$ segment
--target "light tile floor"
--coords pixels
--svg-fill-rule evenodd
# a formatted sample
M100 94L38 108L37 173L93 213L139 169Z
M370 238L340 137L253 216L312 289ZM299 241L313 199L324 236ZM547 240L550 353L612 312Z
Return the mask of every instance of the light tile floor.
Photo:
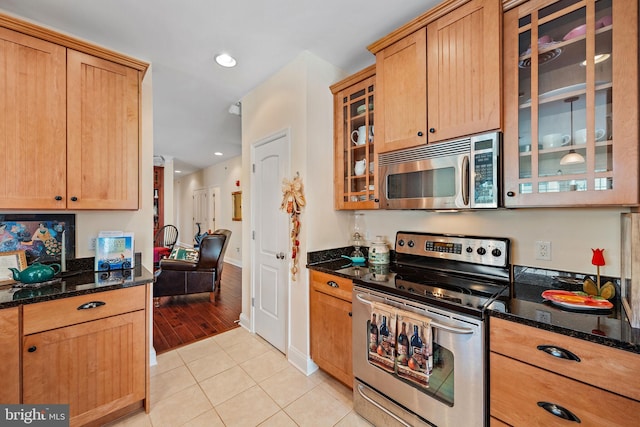
M255 426L272 427L304 426L319 427L358 427L371 425L353 411L352 391L325 373L318 371L309 376L303 374L287 361L285 356L261 338L240 327L232 330L158 356L158 365L151 367L151 410L148 415L142 410L109 424L110 427L154 427L171 426L207 427L230 426L251 427Z

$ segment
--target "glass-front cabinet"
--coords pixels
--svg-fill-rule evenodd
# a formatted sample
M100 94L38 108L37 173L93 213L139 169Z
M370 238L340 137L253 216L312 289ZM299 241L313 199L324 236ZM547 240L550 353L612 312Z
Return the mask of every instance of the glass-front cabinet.
M375 66L371 66L331 86L334 100L334 196L336 209L378 209L376 156L374 150L374 106Z
M504 199L506 206L633 205L638 203L638 2L606 0L531 0L504 13L504 85L505 129L504 135L505 173Z

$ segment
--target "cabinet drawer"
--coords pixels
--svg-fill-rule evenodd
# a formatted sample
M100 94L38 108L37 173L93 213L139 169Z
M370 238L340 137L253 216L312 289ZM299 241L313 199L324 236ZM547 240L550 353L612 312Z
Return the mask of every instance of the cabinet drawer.
M24 335L62 327L128 312L144 309L146 304L146 286L136 286L134 287L102 292L28 305L23 306L23 331ZM99 303L95 307L83 309L79 308L84 305L93 302Z
M352 295L352 287L353 289L352 280L316 271L312 271L311 276L312 285L315 290L345 300L351 301Z
M490 394L491 415L511 425L518 426L558 426L577 425L577 422L571 422L552 414L538 404L544 402L561 406L579 418L581 426L637 426L640 403L535 367L492 352L490 358L491 365Z
M555 333L492 317L490 321L490 348L492 352L496 352L525 362L634 399L640 400L640 388L635 381L630 381L629 378L635 378L640 370L640 355L616 349ZM571 352L579 358L579 362L553 356L542 350L538 350L538 346L551 346ZM500 368L492 365L491 369Z

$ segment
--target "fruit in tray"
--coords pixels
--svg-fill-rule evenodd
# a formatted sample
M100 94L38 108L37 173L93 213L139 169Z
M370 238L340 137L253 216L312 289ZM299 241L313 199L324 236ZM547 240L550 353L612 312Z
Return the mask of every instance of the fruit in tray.
M551 290L547 290L542 293L542 297L552 302L563 306L580 309L609 309L613 307L613 304L601 296L588 295L587 293L579 291Z
M583 290L586 294L594 296L599 296L605 299L609 300L615 296L615 287L612 282L607 282L598 289L598 287L594 281L590 278L585 278L583 285Z

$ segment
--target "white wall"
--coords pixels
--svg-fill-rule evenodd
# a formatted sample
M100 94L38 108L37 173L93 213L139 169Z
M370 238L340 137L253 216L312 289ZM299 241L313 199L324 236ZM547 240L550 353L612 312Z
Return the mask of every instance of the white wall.
M333 210L333 105L329 86L344 77L343 73L321 59L308 53L304 53L242 99L243 110L242 127L243 153L242 159L243 181L250 182L250 148L253 143L286 128L291 128L292 158L291 171L300 171L304 183L307 202L301 217L301 268L298 281L290 283L290 351L308 355L308 272L304 267L307 252L348 245L354 212ZM597 209L537 209L497 210L461 213L440 213L421 211L365 211L365 227L369 236L383 235L391 244L397 231L404 230L510 237L513 244L513 264L588 273L596 272L591 264L591 248L605 248L606 266L600 270L603 275L619 276L620 252L620 213L629 211L622 208L601 208ZM243 257L243 289L242 320L244 325L250 321L251 311L250 255ZM535 260L533 247L536 240L546 240L552 242L552 261ZM251 247L251 231L249 222L243 224L243 246L248 255ZM247 187L242 197L245 211L250 212L250 195Z
M242 125L243 155L242 167L244 183L250 181L250 156L252 144L285 129L290 129L291 147L291 175L299 172L303 182L307 203L301 215L300 250L300 271L295 282L289 281L289 292L290 306L288 355L295 365L306 371L309 352L308 327L308 275L305 267L306 252L310 242L330 248L341 236L339 219L349 217L346 213L333 211L332 179L333 173L333 156L332 152L333 126L332 96L328 86L343 77L343 73L332 65L308 52L304 52L264 83L242 99L243 110ZM243 324L251 318L250 300L252 296L250 279L251 261L248 254L243 260L243 295L242 316ZM243 245L247 254L251 251L251 230L249 222L244 222ZM245 212L251 212L250 188L246 187L243 197Z
M195 232L193 228L193 191L215 187L220 187L220 200L215 201L220 205L220 215L216 220L216 228L222 228L230 230L233 234L225 255L225 261L238 266L242 266L242 243L243 221L232 221L232 201L231 192L242 191L244 183L241 176L242 159L240 155L223 162L219 163L191 174L184 176L176 177L173 183L174 202L174 219L179 231L179 243L187 246L192 245ZM240 179L240 187L234 184ZM243 213L248 211L243 205ZM208 228L202 227L203 233Z

